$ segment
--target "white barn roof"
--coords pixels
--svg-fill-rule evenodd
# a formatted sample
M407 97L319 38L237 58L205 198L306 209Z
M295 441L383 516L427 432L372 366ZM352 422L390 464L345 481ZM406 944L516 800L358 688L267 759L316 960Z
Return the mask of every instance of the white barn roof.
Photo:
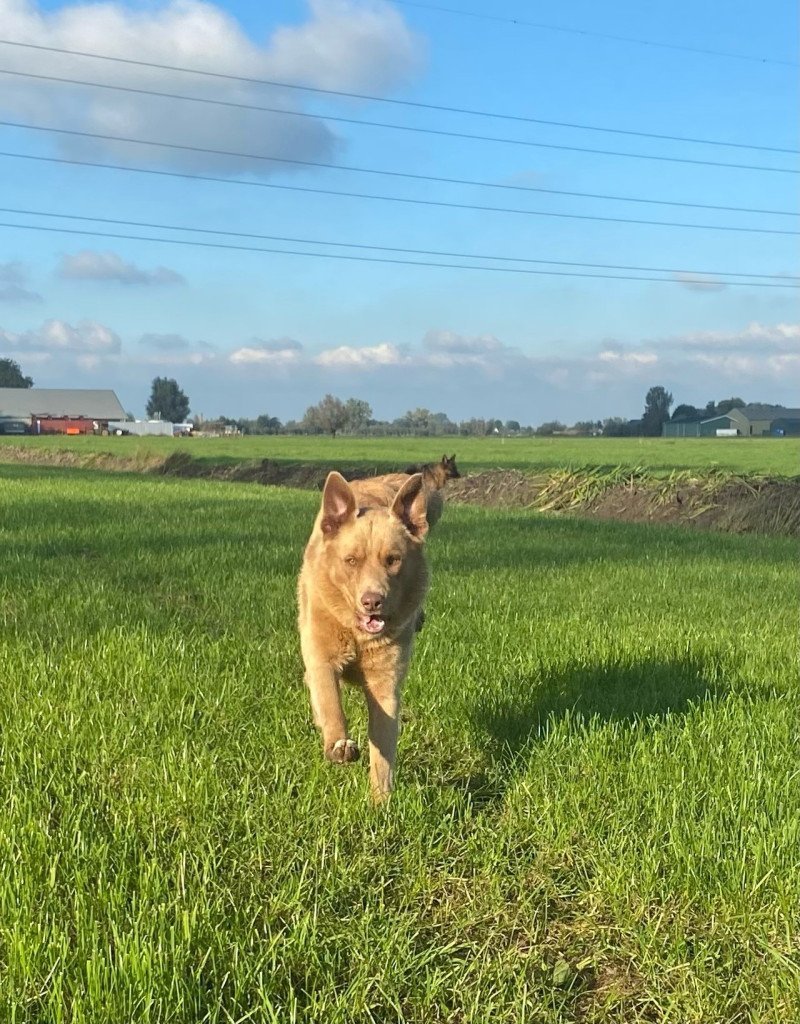
M75 417L103 420L127 418L125 412L113 390L81 389L9 388L0 388L0 417L14 417L28 419L32 416Z

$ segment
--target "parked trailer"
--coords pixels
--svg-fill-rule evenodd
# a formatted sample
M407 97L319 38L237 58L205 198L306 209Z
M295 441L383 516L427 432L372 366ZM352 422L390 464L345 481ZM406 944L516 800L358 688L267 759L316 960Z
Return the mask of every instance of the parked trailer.
M109 433L120 436L124 435L145 436L173 436L173 425L170 421L156 420L152 421L109 421Z
M735 428L716 428L716 437L735 437L739 436L739 430Z
M120 436L124 435L143 436L191 436L193 431L193 422L176 423L160 420L152 421L111 421L108 425L109 433Z

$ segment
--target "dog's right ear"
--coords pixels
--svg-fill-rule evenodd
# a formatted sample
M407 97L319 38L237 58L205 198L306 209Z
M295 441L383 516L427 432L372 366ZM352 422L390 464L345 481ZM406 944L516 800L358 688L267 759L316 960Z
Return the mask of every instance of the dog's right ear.
M332 470L328 475L323 489L321 529L326 536L334 536L344 523L355 514L356 507L355 497L352 490L342 475Z

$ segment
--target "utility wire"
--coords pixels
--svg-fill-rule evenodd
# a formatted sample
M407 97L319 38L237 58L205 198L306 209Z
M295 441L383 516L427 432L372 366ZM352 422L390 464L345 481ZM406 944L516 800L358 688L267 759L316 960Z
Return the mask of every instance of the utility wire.
M393 98L274 80L251 77L121 57L98 53L23 42L0 38L0 44L47 52L88 58L152 69L172 71L222 80L312 93L420 109L533 124L542 124L598 131L623 131L603 127L544 120L526 116ZM647 133L623 132L625 133L676 141L699 141L721 145L740 145L731 143L684 139L678 136L660 135L651 136ZM751 146L742 144L743 148L764 149L779 152L785 151L776 147Z
M728 272L669 267L658 267L606 264L544 259L398 247L246 232L224 229L216 229L185 225L148 222L12 207L8 208L0 207L0 213L82 221L131 227L215 235L289 243L418 255L465 259L483 260L611 270L619 270L654 273L688 274L703 277L742 277L800 281L800 276L785 274L766 274L751 272Z
M158 147L248 159L320 168L384 174L389 174L393 176L432 179L428 176L415 175L403 172L380 171L337 164L233 151L148 140L39 125L23 122L0 120L1 126L114 141L149 145ZM530 146L591 154L667 162L775 173L800 174L800 170L788 168L779 168L761 165L749 165L689 158L652 155L569 146L558 144L528 142Z
M56 83L103 89L120 92L220 106L230 108L330 121L347 124L462 139L522 146L536 147L540 144L533 141L440 129L429 128L325 114L196 96L93 81L0 68L0 74ZM536 124L661 140L796 155L799 151L795 149L713 140L693 137L669 135L540 119L527 119Z
M0 227L23 230L161 243L206 248L286 255L370 263L466 270L541 276L548 276L610 280L641 281L676 283L673 279L662 277L586 273L569 271L537 270L526 268L444 263L428 261L414 261L383 257L372 257L348 254L301 251L239 245L227 243L144 236L73 228L0 222ZM728 281L731 286L777 288L800 290L799 285L768 282ZM693 284L719 285L717 281L692 280Z
M507 23L557 32L604 39L632 44L727 58L737 59L766 64L773 64L792 67L798 67L797 62L726 51L675 44L624 36L592 30L580 29L500 15L483 13L419 2L415 0L395 0L396 3L406 6L464 17Z
M261 154L244 153L145 140L46 126L3 120L0 124L4 126L44 132L49 132L156 146L168 148L242 158L324 168L361 171L365 169L313 161L285 158ZM800 173L797 169L745 164L681 157L635 153L570 146L559 144L528 141L524 144L532 147L633 159L774 173L793 174ZM370 173L391 173L396 176L419 177L398 172L370 171Z
M350 198L473 211L610 222L704 230L785 235L797 235L799 232L774 229L655 221L559 213L512 208L366 193L286 184L189 173L107 163L5 151L0 151L0 157L145 174L242 186Z

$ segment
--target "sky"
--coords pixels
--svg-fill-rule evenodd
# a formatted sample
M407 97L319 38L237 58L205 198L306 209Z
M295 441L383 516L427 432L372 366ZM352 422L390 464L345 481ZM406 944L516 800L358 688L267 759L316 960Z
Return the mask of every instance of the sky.
M479 416L537 423L641 415L647 388L662 384L679 403L700 404L730 396L796 406L800 350L796 6L788 0L701 5L685 0L665 5L580 0L551 9L513 0L261 0L77 3L0 0L0 357L12 357L40 387L114 388L125 408L141 417L155 376L173 377L188 395L193 415L298 418L325 393L365 399L382 420L421 406L460 419Z

